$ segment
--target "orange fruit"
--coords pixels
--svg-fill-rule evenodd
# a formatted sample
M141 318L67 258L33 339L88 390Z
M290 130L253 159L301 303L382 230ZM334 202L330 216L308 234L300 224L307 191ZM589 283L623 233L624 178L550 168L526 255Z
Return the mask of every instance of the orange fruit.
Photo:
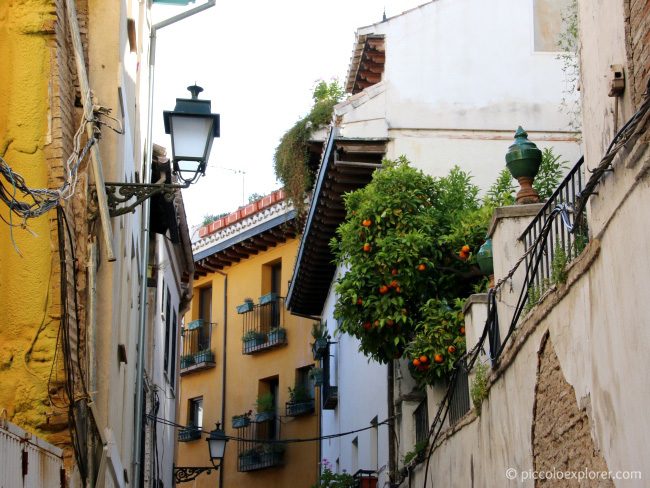
M368 321L363 324L363 328L366 330L369 330L372 326L371 322Z
M393 319L389 319L386 321L386 325L389 327L392 327L394 325L394 321Z
M395 268L394 267L391 271L391 273L394 277L395 276L398 274L398 270Z
M419 358L421 363L425 363L425 365L428 361L428 359L426 355L421 355Z
M444 358L442 354L436 354L434 357L434 361L439 364L443 362L444 360Z
M447 349L450 354L452 354L456 352L456 347L452 345L450 345Z
M363 251L366 252L370 252L372 248L370 244L369 243L365 243L363 246Z
M465 335L465 328L466 327L462 326L460 328L460 333L461 335Z
M463 261L468 259L468 253L461 251L459 254L460 259L463 260Z
M395 290L397 294L401 293L401 289L398 285Z
M468 245L464 245L463 247L462 245L461 252L468 253L470 252L470 247Z
M380 324L379 320L375 320L374 323L374 327L379 327Z
M418 358L414 358L416 359L413 359L412 364L417 367L420 366L421 363L419 359Z
M422 263L418 265L417 268L418 271L424 271L426 269L426 265L423 263Z
M363 303L362 299L360 298L358 298L356 303L358 304L356 305L362 305Z
M388 286L384 285L381 285L379 288L379 293L383 295L384 294L386 294L389 290Z
M364 219L362 222L362 225L365 227L370 227L372 225L372 221L368 219Z
M396 288L400 285L399 284L396 280L392 280L390 284L390 287L392 288Z

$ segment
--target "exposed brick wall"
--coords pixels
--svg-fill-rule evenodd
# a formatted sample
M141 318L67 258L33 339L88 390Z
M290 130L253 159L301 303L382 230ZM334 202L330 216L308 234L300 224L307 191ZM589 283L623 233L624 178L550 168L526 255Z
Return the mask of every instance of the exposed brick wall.
M628 56L629 74L628 86L632 91L632 99L636 109L640 104L648 82L650 78L650 0L626 0L625 4L626 22L626 32L628 48Z
M585 411L578 407L573 387L567 382L562 372L558 358L547 333L543 341L539 354L539 358L534 408L533 441L534 470L538 472L553 470L579 472L586 469L592 471L607 471L607 466L603 457L595 448L591 435L590 421ZM565 487L581 486L576 479L535 480L535 487L551 486L556 487ZM612 480L589 481L589 486L606 487L614 487Z

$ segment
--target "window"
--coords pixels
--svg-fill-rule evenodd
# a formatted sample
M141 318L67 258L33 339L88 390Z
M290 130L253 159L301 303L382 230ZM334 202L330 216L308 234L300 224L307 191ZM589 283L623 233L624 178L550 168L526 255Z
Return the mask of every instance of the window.
M175 310L174 308L172 317L171 336L172 340L171 341L170 361L169 380L172 388L175 388L176 370L177 345L178 337L178 324L176 308Z
M428 416L427 401L425 398L418 406L415 410L413 414L414 418L416 443L425 442L428 437Z
M565 24L561 17L567 13L571 0L534 0L533 5L534 29L534 50L540 52L555 52L559 51L558 43L561 33L565 28Z
M200 288L199 293L199 319L202 319L209 323L212 322L211 315L212 309L212 289L211 285L206 287Z
M189 399L188 412L188 426L202 428L203 412L203 399L204 398L200 397Z
M281 292L281 278L282 266L280 261L271 265L271 292L276 292L279 296Z
M171 336L171 294L169 289L167 286L166 291L166 301L164 318L165 320L165 334L164 357L164 371L169 375L169 366L173 359L169 357L169 351ZM163 287L163 295L165 289Z
M351 473L355 473L359 468L359 462L358 441L358 437L356 437L352 440L351 451Z

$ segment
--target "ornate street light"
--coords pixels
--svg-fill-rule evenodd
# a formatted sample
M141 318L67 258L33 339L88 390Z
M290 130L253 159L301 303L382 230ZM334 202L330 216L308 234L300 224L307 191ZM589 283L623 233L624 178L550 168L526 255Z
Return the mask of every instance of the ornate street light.
M207 439L210 457L212 466L202 467L173 467L174 480L176 484L192 481L202 473L206 471L209 475L212 470L218 470L222 463L225 451L226 443L229 440L218 422L215 429L211 431Z
M204 175L207 162L214 138L219 137L220 127L220 119L218 114L211 113L211 102L207 100L199 100L197 95L204 90L195 84L187 88L192 95L191 99L177 99L174 111L167 111L163 113L164 118L165 132L171 135L172 143L173 165L174 174L187 184L193 183L200 175Z
M211 102L207 100L198 100L198 94L204 90L195 84L187 88L193 94L191 99L177 98L174 111L163 111L165 129L166 133L171 135L173 172L183 184L155 183L127 183L105 182L110 216L114 217L134 211L136 207L154 195L162 194L167 201L173 201L176 190L186 188L204 174L213 141L220 133L220 115L211 113ZM133 203L128 203L132 198L136 198Z

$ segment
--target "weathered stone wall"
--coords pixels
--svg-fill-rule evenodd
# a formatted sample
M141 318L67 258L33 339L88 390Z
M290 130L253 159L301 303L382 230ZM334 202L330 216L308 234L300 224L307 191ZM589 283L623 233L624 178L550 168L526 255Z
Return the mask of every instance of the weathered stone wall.
M602 472L608 470L602 455L595 448L591 434L590 420L584 408L579 408L574 389L565 379L559 360L548 335L543 338L539 355L539 359L533 421L533 447L534 469L539 472L550 472L554 470L566 472L579 472L585 469ZM556 487L569 486L579 486L576 480L544 480L536 480L535 487L552 486ZM591 486L610 487L614 485L611 480L602 480Z
M638 107L646 90L647 84L650 79L650 0L626 0L626 23L626 34L628 42L628 64L631 79L628 81L628 85L632 91L632 99L635 107Z

